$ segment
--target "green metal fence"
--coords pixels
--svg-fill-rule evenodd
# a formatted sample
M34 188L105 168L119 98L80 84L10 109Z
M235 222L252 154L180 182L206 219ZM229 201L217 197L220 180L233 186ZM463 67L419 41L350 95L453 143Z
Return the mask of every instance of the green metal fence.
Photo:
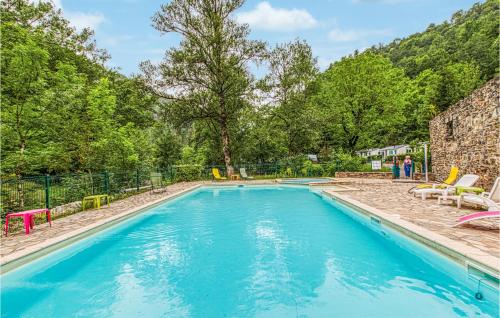
M0 178L1 217L3 221L6 213L44 207L52 208L75 202L81 201L83 197L96 194L108 194L115 198L147 190L150 185L150 172L162 172L166 183L171 183L182 181L211 180L212 176L211 168L217 167L224 176L227 172L224 165L199 166L195 165L177 165L162 169L139 169L131 171L122 171L95 173L31 176L19 178ZM275 163L264 163L262 164L234 164L234 172L239 173L239 168L244 167L248 175L258 178L317 176L334 175L329 173L327 167L320 168L318 173L312 173L300 167Z
M2 178L0 181L1 215L2 221L6 213L45 207L52 208L74 202L81 201L83 197L96 194L109 194L116 198L127 194L143 191L149 186L149 171L135 170L137 171L115 172L106 172L95 174L76 174L56 175L34 176L18 178Z

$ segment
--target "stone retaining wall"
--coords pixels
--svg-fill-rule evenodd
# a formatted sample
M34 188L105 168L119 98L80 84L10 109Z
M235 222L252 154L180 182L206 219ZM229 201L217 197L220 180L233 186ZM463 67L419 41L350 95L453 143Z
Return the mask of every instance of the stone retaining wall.
M460 170L460 175L467 174L476 174L480 176L480 181L476 184L489 190L497 176L500 176L500 115L499 92L500 78L496 77L468 96L434 118L430 123L430 138L432 158L432 170L438 179L446 179L451 165L456 165Z

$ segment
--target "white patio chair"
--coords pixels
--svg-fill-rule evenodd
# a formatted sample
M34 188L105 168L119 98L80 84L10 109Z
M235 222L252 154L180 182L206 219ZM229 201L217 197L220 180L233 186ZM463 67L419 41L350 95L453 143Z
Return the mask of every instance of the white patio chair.
M500 177L497 178L490 192L484 192L480 194L466 193L462 193L459 197L457 201L457 206L460 208L463 203L467 203L479 205L486 208L490 211L500 210Z
M439 195L443 196L443 200L446 201L447 197L454 194L457 186L468 187L472 187L476 183L479 178L479 176L472 174L466 174L459 179L453 186L448 186L444 188L432 188L416 189L414 192L415 197L417 194L421 195L422 200L425 200L429 196L435 195Z

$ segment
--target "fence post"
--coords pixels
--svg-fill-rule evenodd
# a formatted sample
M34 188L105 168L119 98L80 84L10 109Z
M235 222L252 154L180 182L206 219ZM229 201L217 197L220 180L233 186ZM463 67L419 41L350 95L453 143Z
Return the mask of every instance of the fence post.
M50 176L47 174L46 174L44 179L45 187L45 207L48 209L50 209Z
M109 194L109 175L107 171L105 171L104 174L104 189L106 194Z
M138 193L140 189L139 171L139 168L137 168L136 171L136 189Z

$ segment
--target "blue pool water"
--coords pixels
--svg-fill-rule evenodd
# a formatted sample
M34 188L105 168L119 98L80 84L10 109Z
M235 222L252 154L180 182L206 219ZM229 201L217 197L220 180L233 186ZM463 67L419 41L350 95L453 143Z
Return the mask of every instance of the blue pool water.
M304 187L277 187L206 188L154 208L115 227L104 231L2 276L1 300L3 317L385 317L498 317L498 302L474 300L474 291L454 277L458 267L444 273L439 268L447 263L433 264L419 252L403 248L396 239L379 234L346 214L347 208L313 193Z

